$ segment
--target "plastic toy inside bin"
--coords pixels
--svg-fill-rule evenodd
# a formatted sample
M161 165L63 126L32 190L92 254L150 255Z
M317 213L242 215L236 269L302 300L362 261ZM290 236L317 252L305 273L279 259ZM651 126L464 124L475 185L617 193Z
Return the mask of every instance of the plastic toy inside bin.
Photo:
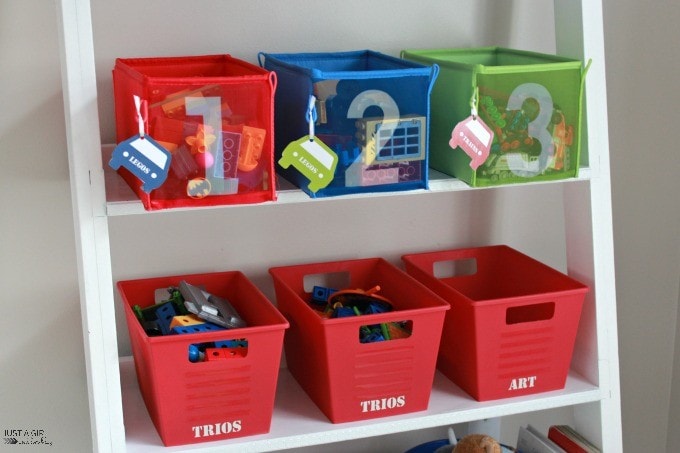
M564 388L569 369L583 301L588 289L585 285L509 247L500 245L484 247L410 254L403 257L406 271L450 303L451 309L446 316L437 366L446 376L477 400L483 401L537 393Z
M438 69L368 50L343 52L279 54L260 53L260 63L264 68L276 72L279 85L275 99L275 115L277 171L312 197L321 197L363 192L376 192L428 188L428 140L430 91ZM302 150L288 145L309 134L308 112L311 95L316 98L315 136L328 146L329 150Z
M356 260L296 265L269 269L274 281L278 307L291 324L285 340L286 361L292 375L332 423L355 421L425 410L428 406L444 314L448 307L446 303L420 283L383 259L369 258ZM324 319L309 305L312 288L306 288L306 279L339 275L346 277L346 288L366 289L380 286L380 294L392 303L394 311L384 313L340 318ZM360 343L359 336L361 326L406 321L412 326L410 337L370 343Z
M264 295L239 271L152 278L117 282L117 287L122 297L140 390L151 418L165 446L187 444L240 437L269 432L280 363L284 332L289 324ZM176 335L148 336L131 307L137 305L143 308L154 305L154 291L159 288L177 287L182 280L192 285L203 287L205 291L228 300L246 322L247 327L234 329ZM193 363L189 360L189 347L196 344L229 340L247 342L247 351L231 358Z
M451 453L454 447L451 446L448 439L439 439L420 444L406 451L405 453L439 453L439 449L442 448L441 453ZM509 446L501 444L501 453L511 453L516 451L515 449ZM449 449L443 448L448 446Z
M225 55L203 56L117 59L113 71L117 142L122 142L138 134L139 129L133 95L139 96L146 105L146 133L171 153L166 167L152 159L145 160L142 156L133 156L152 171L167 175L167 179L157 188L148 192L142 189L142 183L125 162L114 153L112 164L140 198L146 210L171 208L254 203L276 199L273 159L273 105L276 82L275 74L247 62Z
M467 49L419 49L402 51L402 57L419 63L439 65L440 73L432 92L430 164L433 169L452 175L474 187L493 186L503 184L563 179L577 176L580 163L580 146L584 69L581 61L560 56L495 47ZM493 133L493 141L489 143L487 135L478 127L453 132L454 126L472 116L470 102L475 99L479 117ZM483 153L482 147L490 152L480 164L454 142L468 139L477 149L469 150Z

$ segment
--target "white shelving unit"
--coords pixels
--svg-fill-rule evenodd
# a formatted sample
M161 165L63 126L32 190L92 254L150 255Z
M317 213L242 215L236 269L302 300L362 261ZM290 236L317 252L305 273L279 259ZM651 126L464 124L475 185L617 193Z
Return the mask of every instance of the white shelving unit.
M570 372L565 389L536 395L482 403L473 400L440 374L436 376L428 411L358 423L330 424L285 369L281 369L271 433L219 442L171 448L163 447L148 416L136 384L132 358L119 356L113 285L112 254L109 228L112 217L153 216L126 195L114 194L110 182L107 202L102 141L99 128L93 35L90 0L58 0L61 41L61 58L75 230L77 238L80 291L94 450L101 452L210 451L269 451L350 440L555 408L571 408L575 427L608 452L622 452L615 297L603 36L601 3L593 1L554 1L557 53L594 61L586 79L587 143L588 164L575 180L536 185L540 187L558 186L563 197L557 201L563 208L564 217L566 272L590 286L583 312ZM470 197L483 191L442 175L432 175L430 191L344 197L339 200L312 200L301 192L291 188L281 189L278 201L254 207L226 207L209 209L215 211L237 209L241 212L281 209L293 210L308 205L323 208L334 202L346 208L374 199L405 200L431 200L435 197ZM507 187L482 190L503 193L514 189Z

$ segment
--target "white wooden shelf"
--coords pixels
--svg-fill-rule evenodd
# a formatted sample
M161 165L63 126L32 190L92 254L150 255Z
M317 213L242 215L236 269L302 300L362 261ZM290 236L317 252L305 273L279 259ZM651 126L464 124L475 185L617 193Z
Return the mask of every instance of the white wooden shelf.
M402 196L400 197L417 196L432 193L452 192L491 189L506 189L514 187L524 187L528 185L566 183L590 180L592 173L590 167L580 167L578 177L561 180L497 186L486 188L473 188L463 181L432 169L429 170L429 188L406 191L388 192L370 192L323 198L313 198L284 179L277 175L277 200L250 205L230 205L211 207L187 208L175 208L152 211L145 210L141 202L125 181L109 167L105 165L104 169L107 201L106 210L106 215L111 217L142 214L156 212L167 212L235 207L246 208L250 206L259 206L275 204L287 204L352 199ZM106 165L113 150L113 145L104 145L102 149L102 160Z
M603 398L601 390L576 373L570 372L564 389L533 395L486 402L477 402L440 373L436 372L428 409L410 414L375 419L366 421L332 424L309 398L286 368L280 370L270 433L239 438L174 447L164 447L155 429L146 409L138 387L132 357L123 357L120 362L124 417L125 417L128 453L176 452L182 451L219 452L235 451L246 452L278 451L288 448L323 444L455 424L469 421L574 405L596 402Z
M98 452L269 451L323 444L569 406L575 427L608 453L620 453L622 445L611 204L604 45L601 1L553 1L556 53L593 61L585 81L585 147L589 168L581 168L578 178L561 181L549 200L544 195L540 200L556 209L559 227L543 228L544 213L532 212L529 220L539 248L545 244L559 252L569 274L591 288L585 302L565 390L484 403L474 401L440 374L436 375L429 410L406 415L338 425L329 423L285 369L281 370L271 433L220 442L163 448L140 395L131 357L119 358L119 333L123 330L116 320L109 224L134 224L134 218L112 222L112 217L147 213L128 187L107 165L111 147L102 146L98 109L107 103L98 103L91 0L58 0L65 116L74 217L93 450ZM484 204L488 197L464 196L475 203L460 224L436 221L441 217L437 209L460 197L435 195L443 193L481 194L455 178L431 172L429 190L355 195L315 199L279 180L278 201L237 207L257 214L260 228L302 210L295 205L322 202L316 206L327 213L337 208L351 210L356 204L346 200L370 197L390 197L399 204L427 208L420 211L424 223L437 226L436 238L423 234L419 246L447 246L454 242L454 230L462 235L481 230L486 236L475 235L479 242L491 241L492 226L501 225L517 237L527 234L516 222L521 214ZM135 26L132 1L119 12L131 21L100 17L99 27L116 24L102 34L124 43L124 38L134 36L138 52L144 52L147 37L163 37L169 23L182 21L182 7L197 10L189 1L177 0L159 15L136 14L145 21L143 27ZM250 5L244 8L215 3L215 17L254 13L241 22L255 21L269 5ZM393 229L378 251L398 254L410 244L409 228ZM326 232L321 225L315 232L319 257L337 252L337 244L317 237ZM249 225L238 216L224 216L231 225L250 238ZM256 259L250 266L264 264L264 255L241 250L230 255ZM402 221L400 210L381 213L392 226ZM356 15L349 6L339 6L336 12L341 20ZM363 253L362 242L344 243L348 253ZM286 46L296 46L284 33L268 30ZM263 235L270 250L278 238L267 229ZM343 37L361 25L343 21ZM309 5L291 0L296 6L285 5L294 14ZM410 20L409 8L399 7L398 20ZM350 229L356 237L366 233L349 224L336 227ZM271 27L291 27L285 20L270 22ZM448 10L448 3L443 0L428 6ZM506 193L521 184L491 188ZM247 244L247 239L228 238L233 245ZM247 41L240 37L231 40L236 46ZM142 220L162 221L162 217L148 216ZM408 39L397 26L393 34ZM217 31L239 33L226 26ZM186 261L187 271L199 263ZM283 213L272 205L288 206ZM457 25L441 22L448 29Z

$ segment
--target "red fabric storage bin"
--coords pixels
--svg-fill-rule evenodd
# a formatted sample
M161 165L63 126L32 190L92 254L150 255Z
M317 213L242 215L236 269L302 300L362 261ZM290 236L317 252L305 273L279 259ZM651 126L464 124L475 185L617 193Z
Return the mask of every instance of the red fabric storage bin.
M284 332L289 324L264 295L239 271L142 279L117 282L117 287L122 297L138 382L146 406L163 443L167 446L179 445L227 439L269 432L278 377ZM201 333L190 333L178 335L148 336L131 307L137 305L144 308L154 304L154 291L159 288L176 287L183 280L192 285L204 287L206 291L228 300L246 322L247 327ZM189 359L189 346L207 342L229 340L247 341L247 352L234 358L193 363Z
M501 245L403 255L406 271L450 303L451 308L446 314L437 366L440 371L477 400L482 401L536 393L564 388L570 364L583 301L588 288L577 281L509 247ZM441 277L435 276L435 266L439 263L465 268L465 271Z
M139 197L147 210L170 208L254 203L274 200L276 196L273 149L273 106L276 83L275 74L250 63L225 55L116 59L113 76L117 142L121 142L139 133L139 129L133 95L139 96L147 104L146 132L172 153L168 177L160 187L147 193L141 189L141 181L123 166L118 171Z
M291 323L284 344L288 368L297 381L326 416L334 423L363 420L418 411L427 409L434 376L437 352L445 310L449 308L444 301L405 273L381 258L353 260L270 268L274 283L278 308ZM306 290L305 279L311 276L346 274L351 289L367 289L380 285L380 295L390 300L394 309L389 312L351 317L324 319L309 304L311 289ZM361 326L410 320L412 328L410 337L371 343L360 343L359 334Z

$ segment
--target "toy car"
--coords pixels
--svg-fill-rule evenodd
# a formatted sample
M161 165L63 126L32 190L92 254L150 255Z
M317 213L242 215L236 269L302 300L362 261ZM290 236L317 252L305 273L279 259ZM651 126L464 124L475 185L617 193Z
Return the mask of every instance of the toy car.
M148 193L162 185L165 181L168 175L171 159L171 154L149 136L142 137L135 136L118 144L113 151L109 164L114 170L118 170L122 166L128 170L143 182L141 189Z
M281 157L278 162L283 168L287 168L291 165L310 180L308 187L312 192L316 192L320 189L327 187L333 179L338 160L338 156L329 148L319 140L310 140L307 136L301 139L290 143L284 150Z

